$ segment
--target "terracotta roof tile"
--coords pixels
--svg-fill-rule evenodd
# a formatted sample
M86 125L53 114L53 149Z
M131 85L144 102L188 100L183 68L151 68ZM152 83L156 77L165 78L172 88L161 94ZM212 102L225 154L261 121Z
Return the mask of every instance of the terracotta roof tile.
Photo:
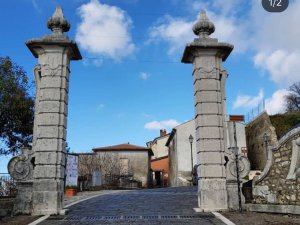
M153 151L149 148L144 147L130 144L118 144L120 145L108 146L104 147L100 147L92 149L95 152L99 151L114 150L122 150L120 151L124 150L126 151L127 150L142 150L151 151L151 152Z

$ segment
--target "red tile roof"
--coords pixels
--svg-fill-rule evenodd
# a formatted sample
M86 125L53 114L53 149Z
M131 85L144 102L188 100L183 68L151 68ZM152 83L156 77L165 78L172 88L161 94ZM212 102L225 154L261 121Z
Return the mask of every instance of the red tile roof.
M229 115L229 120L232 121L240 122L245 121L244 116L245 115Z
M100 147L92 149L94 152L103 151L111 150L124 151L128 150L129 151L133 150L140 151L149 151L150 154L153 154L152 150L149 148L144 147L130 144L118 144L120 145L108 146L104 147Z

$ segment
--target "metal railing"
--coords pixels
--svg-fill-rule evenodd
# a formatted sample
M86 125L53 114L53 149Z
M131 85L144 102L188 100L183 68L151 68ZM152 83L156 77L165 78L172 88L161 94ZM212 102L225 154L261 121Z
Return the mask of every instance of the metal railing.
M16 187L16 183L11 176L7 173L0 173L0 197L6 196L11 197L17 196L16 195L17 191Z
M254 120L255 119L265 111L265 102L264 100L261 102L255 107L246 114L245 118L245 122L248 123Z

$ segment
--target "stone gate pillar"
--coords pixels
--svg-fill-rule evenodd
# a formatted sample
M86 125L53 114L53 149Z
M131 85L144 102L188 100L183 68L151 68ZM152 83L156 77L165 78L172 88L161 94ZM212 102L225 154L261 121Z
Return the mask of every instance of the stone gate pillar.
M200 211L211 211L224 210L228 209L226 183L226 175L224 154L225 146L224 131L225 89L225 82L227 74L222 65L222 61L226 60L233 48L231 44L217 42L219 41L208 36L215 31L214 24L208 20L205 11L201 11L200 20L194 25L193 30L195 34L200 36L186 46L182 59L182 63L192 63L194 68L193 71L194 93L195 113L197 160L198 158L198 202Z
M32 214L37 215L58 214L62 208L64 186L65 164L65 148L67 121L70 65L70 60L79 60L82 58L76 43L62 33L70 30L70 25L65 19L61 8L57 7L52 17L48 21L47 25L54 33L47 35L40 39L32 39L26 42L26 44L32 53L38 60L38 64L34 70L36 85L36 96L33 141L34 162L33 179Z

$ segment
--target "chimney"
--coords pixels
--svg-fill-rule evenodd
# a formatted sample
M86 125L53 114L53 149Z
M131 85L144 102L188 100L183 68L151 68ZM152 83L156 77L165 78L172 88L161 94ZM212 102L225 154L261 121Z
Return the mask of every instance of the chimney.
M161 129L160 132L160 137L165 136L167 133L165 129Z

